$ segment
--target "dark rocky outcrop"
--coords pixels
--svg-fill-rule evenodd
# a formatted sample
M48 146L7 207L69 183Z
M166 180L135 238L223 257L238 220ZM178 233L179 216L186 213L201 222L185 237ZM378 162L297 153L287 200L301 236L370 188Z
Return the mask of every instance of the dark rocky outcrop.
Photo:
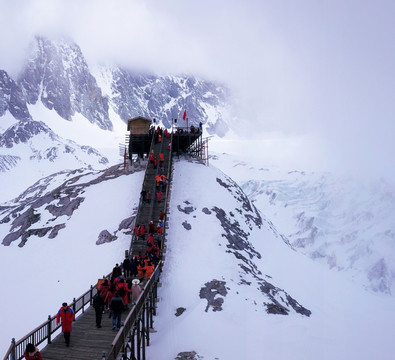
M199 296L202 299L207 299L207 305L205 310L207 313L210 307L214 312L222 310L222 305L224 301L224 297L228 294L225 286L226 282L217 280L214 279L204 284L206 285L200 289Z
M87 187L112 179L116 178L125 174L120 166L116 165L103 171L90 171L81 169L68 172L66 171L52 175L39 181L30 187L19 196L7 205L0 208L0 223L5 223L10 224L10 231L3 239L2 244L8 246L14 241L20 240L18 246L23 246L31 236L35 235L41 237L46 235L50 238L55 238L61 230L66 227L66 223L59 219L64 216L71 217L85 199L84 194ZM110 241L114 241L117 237L116 234L111 235L106 229L99 234L98 244ZM67 179L62 184L51 190L46 190L53 180L66 174ZM129 218L122 220L117 231L123 230L129 227L134 220L134 216ZM46 221L42 222L42 214L45 214ZM85 176L90 180L84 181Z

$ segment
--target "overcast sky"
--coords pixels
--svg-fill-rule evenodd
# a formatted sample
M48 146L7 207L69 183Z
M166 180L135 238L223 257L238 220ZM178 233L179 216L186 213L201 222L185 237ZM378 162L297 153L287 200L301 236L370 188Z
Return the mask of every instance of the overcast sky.
M205 1L175 0L11 0L1 0L0 19L2 26L0 37L0 69L16 74L21 65L20 61L33 34L43 34L48 36L67 35L79 44L89 63L107 61L157 72L190 73L210 79L224 81L232 88L239 101L241 115L248 123L265 131L277 131L294 136L301 134L314 134L323 152L330 156L325 161L356 167L375 164L377 171L395 168L395 142L393 138L395 127L395 25L395 0L330 0L326 1L314 0L209 0Z

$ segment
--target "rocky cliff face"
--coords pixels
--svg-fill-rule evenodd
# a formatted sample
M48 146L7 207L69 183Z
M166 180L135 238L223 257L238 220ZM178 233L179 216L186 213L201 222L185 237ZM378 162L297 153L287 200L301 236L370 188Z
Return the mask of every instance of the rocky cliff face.
M97 124L100 128L111 130L112 126L108 113L108 99L104 97L94 78L89 71L87 64L79 47L73 43L63 41L54 43L42 37L38 37L30 58L18 79L18 84L26 95L26 99L29 104L35 104L40 100L48 109L55 110L64 120L70 120L75 113L80 113L91 122Z
M189 125L203 123L211 133L216 133L221 136L225 134L228 128L223 118L227 111L229 92L225 87L187 75L173 76L160 76L152 74L139 74L129 70L116 67L108 68L97 68L94 74L89 68L82 52L77 44L65 40L54 42L42 37L37 37L32 45L30 55L23 70L16 79L12 79L4 70L0 70L0 118L8 112L19 121L33 120L27 108L40 102L48 109L54 111L64 120L72 120L74 115L80 114L103 130L113 130L113 125L109 116L110 107L125 122L130 118L140 115L150 118L155 118L165 126L170 127L173 119L178 119L178 124L182 126L188 125L180 117L186 108ZM106 86L109 91L105 94L99 83Z
M163 123L164 127L170 127L172 123L172 119L177 119L179 125L184 126L188 125L180 117L184 110L187 109L188 124L197 126L201 122L207 124L210 130L215 133L216 124L223 123L223 127L218 127L218 135L223 136L227 130L227 126L223 122L222 115L226 108L225 100L228 96L227 90L213 83L197 79L192 76L164 76L156 77L149 75L134 74L122 69L117 69L113 71L113 80L112 87L114 96L112 101L118 113L123 120L141 114L149 118L155 118ZM217 114L214 118L210 118L209 113Z
M0 70L0 117L6 114L7 110L15 119L22 121L31 119L27 106L25 95L20 86L12 79L8 75L4 70Z
M117 68L97 68L95 72L95 78L107 85L104 87L112 90L107 94L110 100L110 104L116 113L125 121L138 115L157 120L167 128L171 127L173 119L177 119L177 125L184 127L190 125L198 126L201 121L209 132L223 137L228 130L228 126L224 119L228 114L228 102L230 97L229 90L223 86L187 75L175 76L158 76L150 74L138 74L125 69ZM187 121L181 120L185 108L187 112Z
M115 122L124 121L140 115L155 120L169 129L174 119L178 119L177 125L182 127L202 124L209 133L223 136L228 130L227 122L229 91L223 86L187 75L169 75L163 76L139 73L117 67L94 66L90 69L78 44L65 40L52 41L43 37L36 37L32 44L23 69L15 79L11 78L5 70L0 70L0 170L4 175L14 168L23 169L27 162L35 161L39 163L41 176L50 175L48 164L52 165L57 163L56 171L62 168L70 169L84 167L102 168L108 165L108 158L92 147L94 139L91 134L71 140L67 139L68 135L60 132L65 124L61 124L62 120L72 122L73 131L79 131L79 122L88 121L104 131L113 131ZM181 120L185 108L187 112L187 121ZM113 147L119 146L116 139Z

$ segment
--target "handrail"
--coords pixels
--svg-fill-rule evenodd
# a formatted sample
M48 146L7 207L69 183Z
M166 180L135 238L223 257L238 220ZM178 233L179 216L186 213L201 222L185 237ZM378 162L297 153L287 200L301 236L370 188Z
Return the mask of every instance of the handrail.
M129 333L133 325L138 319L139 315L143 310L145 304L150 294L153 290L156 282L158 281L161 270L162 265L163 265L161 260L156 267L154 272L146 284L142 292L136 302L136 305L129 312L125 320L122 328L118 332L112 343L112 347L106 359L107 360L115 360L127 340L129 336Z
M164 211L165 215L167 213L168 199L170 184L172 179L170 179L171 170L172 162L172 158L173 138L173 133L171 134L170 145L168 163L167 172L167 176L168 182L166 187L165 198L166 199L164 207ZM165 216L164 223L166 227L167 220ZM163 241L162 244L162 248L164 244L164 242Z
M142 188L141 189L137 213L134 222L134 224L138 224L140 213L140 211L139 211L143 200L142 197L141 193L144 189L145 184L147 175L147 171L149 163L149 161L147 161L144 177L142 184ZM129 259L131 259L132 253L132 249L135 237L133 230L132 232L132 236L129 248L129 252L128 255ZM151 141L150 152L152 148L152 144L154 140L154 136L153 134L151 138Z
M26 346L28 343L32 343L37 346L47 340L47 344L51 344L51 335L55 333L61 326L61 324L56 325L56 314L52 316L48 316L48 320L43 323L19 340L17 341L13 338L10 346L3 360L18 360L23 359ZM97 292L96 286L91 285L89 290L79 297L73 300L69 305L73 310L76 317L80 312L84 313L86 304L91 305L93 297Z

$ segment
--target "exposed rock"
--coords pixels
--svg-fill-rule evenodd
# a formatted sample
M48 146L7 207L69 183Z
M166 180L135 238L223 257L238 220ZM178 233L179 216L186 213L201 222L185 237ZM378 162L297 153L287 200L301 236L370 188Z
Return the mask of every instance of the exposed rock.
M192 227L191 226L187 221L184 221L182 224L185 229L187 230L191 230Z
M53 42L43 37L36 37L36 46L24 70L19 74L18 82L27 95L27 102L34 105L39 99L49 109L54 109L63 119L70 120L75 113L80 113L91 122L96 124L104 130L112 130L112 124L109 118L108 98L104 97L95 79L90 72L81 50L77 44L67 41L60 40Z
M250 234L246 233L241 227L234 214L231 211L228 216L224 210L217 207L212 208L220 222L224 232L222 236L228 240L227 248L229 253L231 253L240 261L239 266L243 273L252 277L256 282L261 292L267 297L268 301L263 302L267 312L271 314L280 314L285 315L289 313L291 309L305 316L311 316L311 311L305 308L283 290L276 287L264 279L261 272L253 261L254 257L260 259L261 255L254 248L248 239ZM249 203L248 198L242 195L237 189L238 186L230 181L226 183L219 179L216 179L220 184L233 193L238 194L237 199L243 203L243 211L239 214L244 216L246 224L250 223L250 228L254 225L260 227L262 223L261 217L254 215L258 212L253 205ZM240 284L251 285L251 281L245 280L241 274Z
M178 308L177 309L175 315L177 317L183 314L184 311L186 311L186 308L180 307Z
M180 205L178 205L177 208L179 211L184 213L188 215L197 209L192 206L187 206L183 208L182 209Z
M176 360L196 360L203 359L203 357L198 355L195 351L185 351L187 352L183 352L179 353L175 359Z
M9 77L9 76L4 70L0 70L0 117L4 115L7 110L12 114L14 118L21 121L30 120L31 118L27 107L25 94L15 81Z
M66 224L57 220L63 216L71 217L74 212L85 199L83 195L87 187L124 175L121 166L117 165L102 171L89 171L80 169L69 172L61 172L42 179L30 187L6 206L0 207L0 223L10 223L10 228L9 232L3 239L2 244L8 246L14 241L21 240L18 246L23 246L31 235L44 236L49 232L49 238L55 238L60 230L65 228ZM47 191L50 186L52 181L58 176L65 176L67 173L66 180L62 184L51 190ZM113 241L118 237L115 235L107 236L104 235L98 239L98 243ZM125 229L132 223L133 217L121 221L120 228ZM42 217L47 219L45 223L41 223L41 214L46 214ZM86 175L87 181L83 182Z
M117 237L109 233L108 230L105 230L101 231L98 237L98 240L96 241L96 245L100 245L102 244L111 242L116 240L117 238Z
M19 163L21 159L19 156L7 155L0 155L0 172L5 172L13 168Z
M53 205L54 204L49 205L44 209L48 210L53 216L58 217L64 215L71 216L73 213L79 206L84 200L84 198L80 197L78 197L72 200L71 201L69 197L63 197L58 201L59 206Z
M127 218L121 221L121 222L118 227L118 231L126 229L130 229L131 230L135 220L135 216L133 216L128 218Z
M67 226L63 223L61 224L59 224L52 228L51 232L48 237L51 239L56 237L58 234L59 230L60 230L66 227Z
M261 256L253 247L249 242L248 239L249 234L245 233L241 228L239 223L235 220L231 221L226 215L225 211L215 206L212 210L216 213L216 217L220 220L222 228L225 230L225 234L222 235L228 240L227 248L235 250L245 250L249 255L251 259L254 256L261 258Z
M262 220L261 216L254 205L250 201L246 195L240 187L229 177L225 176L225 181L219 178L216 179L219 184L229 191L238 202L242 204L242 208L244 209L245 213L246 222L251 230L253 225L260 227L262 226ZM236 209L240 214L242 213L240 209Z
M210 215L212 213L209 209L205 207L205 208L202 209L202 212L208 215Z
M223 297L227 296L227 291L225 286L226 282L217 280L214 279L206 283L204 287L202 287L199 293L200 298L206 299L208 303L205 310L207 313L210 306L214 312L222 310L222 305L224 301Z

